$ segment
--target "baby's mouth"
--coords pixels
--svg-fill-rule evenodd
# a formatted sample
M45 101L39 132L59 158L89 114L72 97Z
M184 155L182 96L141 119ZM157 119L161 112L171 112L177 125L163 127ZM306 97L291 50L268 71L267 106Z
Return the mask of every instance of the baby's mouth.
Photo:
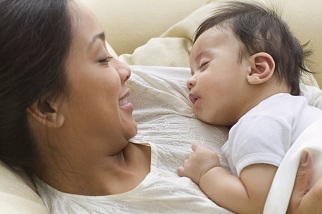
M194 103L195 105L196 101L200 98L198 96L191 94L189 94L189 98L193 105Z

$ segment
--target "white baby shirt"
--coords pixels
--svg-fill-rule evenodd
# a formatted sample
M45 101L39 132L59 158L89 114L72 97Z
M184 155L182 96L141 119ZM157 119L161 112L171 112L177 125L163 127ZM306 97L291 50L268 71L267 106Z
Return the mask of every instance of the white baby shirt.
M228 140L222 147L222 151L227 160L232 173L239 176L242 169L250 165L261 163L273 165L278 167L287 150L289 149L299 135L311 124L318 119L322 117L322 111L314 107L308 105L306 97L300 96L295 96L285 93L279 93L264 100L244 115L240 119L230 130Z

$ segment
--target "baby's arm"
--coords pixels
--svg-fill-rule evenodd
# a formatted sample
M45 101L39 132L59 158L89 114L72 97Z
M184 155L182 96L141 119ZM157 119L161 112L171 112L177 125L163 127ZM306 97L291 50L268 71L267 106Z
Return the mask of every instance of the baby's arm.
M235 176L220 166L218 157L211 149L203 147L199 145L193 145L193 151L189 158L184 162L184 166L178 168L178 174L181 176L186 176L192 179L195 183L199 185L202 191L212 200L218 205L236 213L262 213L267 196L276 171L278 167L266 164L255 164L247 167L241 171L240 177Z
M220 162L218 157L216 153L214 152L209 148L204 147L198 144L192 144L192 152L189 157L189 158L185 160L183 166L178 167L177 171L179 176L183 176L188 177L198 185L202 175L206 174L212 168L220 166Z

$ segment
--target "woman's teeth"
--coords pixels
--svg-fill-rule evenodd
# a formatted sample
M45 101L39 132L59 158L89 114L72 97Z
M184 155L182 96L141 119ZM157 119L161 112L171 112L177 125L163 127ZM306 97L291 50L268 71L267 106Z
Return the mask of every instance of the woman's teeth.
M127 98L122 98L124 99L119 100L119 105L122 106L128 103L127 100Z

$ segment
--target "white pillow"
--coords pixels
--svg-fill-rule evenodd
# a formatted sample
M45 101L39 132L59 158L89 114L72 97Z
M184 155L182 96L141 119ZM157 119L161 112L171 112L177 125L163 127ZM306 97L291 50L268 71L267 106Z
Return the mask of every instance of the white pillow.
M0 161L0 173L1 177L0 182L0 213L21 214L19 213L30 214L43 214L48 213L46 208L43 202L39 196L35 191L33 185L30 180L24 174L19 172L20 171L15 171L11 169L6 165Z

